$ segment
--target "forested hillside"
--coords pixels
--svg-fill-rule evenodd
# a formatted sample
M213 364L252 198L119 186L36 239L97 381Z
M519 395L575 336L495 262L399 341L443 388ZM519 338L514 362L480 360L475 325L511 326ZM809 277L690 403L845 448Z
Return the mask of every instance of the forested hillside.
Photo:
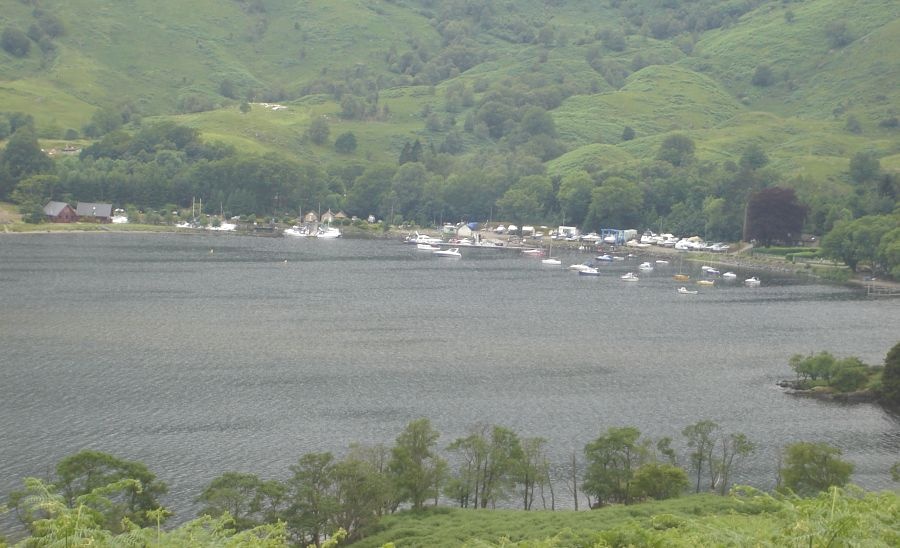
M145 208L187 204L196 195L232 214L286 212L317 205L360 215L430 224L438 220L503 220L660 229L716 239L740 239L745 205L753 194L773 185L792 189L807 211L805 231L825 235L837 222L893 212L900 189L900 55L900 4L892 0L520 0L354 0L340 1L234 0L91 2L84 0L17 0L3 9L0 74L0 137L7 138L30 120L43 148L73 144L86 147L82 156L57 162L54 178L12 194L17 184L39 170L6 162L0 198L105 200ZM196 141L216 153L197 154L170 140L152 141L160 123L196 130Z

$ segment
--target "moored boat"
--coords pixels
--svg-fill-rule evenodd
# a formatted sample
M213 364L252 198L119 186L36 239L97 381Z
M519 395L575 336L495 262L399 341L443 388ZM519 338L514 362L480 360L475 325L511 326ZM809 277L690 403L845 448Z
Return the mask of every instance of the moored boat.
M677 289L678 294L684 294L695 295L699 293L697 290L689 290L685 287L682 286Z
M433 255L440 257L453 258L461 258L461 253L459 252L459 248L448 248L450 249L445 249L433 251Z
M341 237L341 233L340 229L333 227L326 227L320 226L315 235L318 239L330 239L337 238Z
M639 281L639 279L632 271L628 273L621 276L620 277L621 280L629 282L635 282Z

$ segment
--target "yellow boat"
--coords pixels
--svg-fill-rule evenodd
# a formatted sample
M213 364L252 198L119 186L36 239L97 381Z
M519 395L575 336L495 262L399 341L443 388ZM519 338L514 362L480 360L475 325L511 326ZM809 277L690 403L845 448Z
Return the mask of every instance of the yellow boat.
M679 281L688 281L690 278L690 276L686 274L675 274L673 277L674 280Z
M699 280L695 283L697 283L697 285L706 286L714 286L715 283L714 280Z

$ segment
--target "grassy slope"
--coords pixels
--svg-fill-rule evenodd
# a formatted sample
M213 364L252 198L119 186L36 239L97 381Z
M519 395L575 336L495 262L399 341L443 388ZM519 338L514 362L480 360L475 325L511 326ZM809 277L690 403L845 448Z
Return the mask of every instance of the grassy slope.
M900 509L897 492L868 493L849 486L811 498L775 497L751 490L735 496L693 495L671 500L581 512L564 511L466 510L441 508L419 513L406 512L383 518L379 531L354 546L380 546L393 541L398 547L489 546L675 546L689 548L697 546L822 546L838 544L853 546L896 546L900 533Z
M352 545L362 547L377 547L391 541L400 547L457 547L472 539L495 541L504 536L514 541L549 538L564 530L569 530L570 538L585 541L592 538L597 531L608 529L632 522L648 524L652 516L665 513L686 517L695 517L699 515L725 514L739 506L733 499L708 495L697 495L661 502L652 502L626 507L620 506L587 512L561 511L479 510L475 511L451 508L439 508L418 514L406 512L386 517L380 522L380 532Z
M668 132L685 131L696 141L700 158L713 160L736 159L749 141L764 145L776 169L841 185L849 158L860 149L878 151L885 169L900 170L900 132L877 127L879 121L900 111L900 64L895 53L900 47L900 4L892 0L853 1L829 0L795 3L770 2L728 27L703 34L689 57L667 42L631 35L625 52L604 54L626 66L636 54L675 64L650 66L630 76L622 89L614 90L585 62L585 52L598 44L578 45L578 40L617 23L616 12L603 3L574 0L552 8L537 0L516 3L517 13L528 19L544 20L567 33L567 43L549 48L546 63L537 61L544 46L511 44L484 34L476 38L492 47L493 59L457 77L470 85L478 78L496 82L513 75L540 75L551 82L569 82L581 90L594 86L596 94L572 96L553 112L560 135L571 151L548 165L551 172L571 172L588 164L609 165L650 157ZM198 0L189 4L173 0L96 3L85 0L43 0L42 6L62 18L68 33L57 39L58 55L43 60L36 44L27 59L15 59L0 51L0 102L5 110L21 110L34 114L43 135L57 135L67 128L81 128L95 108L134 104L146 115L171 113L180 96L201 94L222 105L221 109L173 118L201 129L209 138L226 141L253 152L279 151L324 164L340 159L330 146L313 146L302 138L311 118L327 114L332 122L331 140L344 131L353 131L360 144L355 159L392 161L406 140L440 143L444 136L426 131L420 110L428 104L440 113L446 83L433 87L407 87L381 90L380 99L393 113L387 121L341 121L336 115L340 108L331 98L312 96L289 104L289 111L269 112L257 106L246 116L216 91L226 77L243 93L247 89L297 89L325 73L359 67L374 75L385 73L384 55L393 45L399 53L408 50L407 35L435 49L440 39L426 17L403 2L356 0L347 2L266 0L264 13L249 13L239 1ZM838 19L845 20L857 39L841 50L829 50L824 27ZM0 23L26 29L34 20L29 6L13 1L0 16ZM780 81L765 89L748 83L756 65L771 64ZM855 136L843 128L848 113L860 119L864 133ZM625 124L636 129L637 139L623 144L620 135ZM796 14L792 23L784 18L787 8Z
M746 144L754 141L766 149L774 168L791 176L801 176L843 185L850 157L860 151L873 151L883 157L882 166L891 171L900 169L900 134L876 126L879 121L900 111L900 89L893 83L900 79L900 62L895 54L900 48L900 4L891 1L855 2L821 0L788 6L796 13L793 23L786 22L783 8L773 3L745 16L737 25L709 33L696 44L695 54L676 63L685 69L674 74L675 67L649 67L631 76L622 90L590 98L582 96L570 99L554 113L562 135L575 143L592 142L615 143L635 158L651 158L666 131L678 130L689 134L698 145L697 156L709 160L737 160ZM861 38L841 50L828 50L825 26L836 19L846 19L852 34ZM756 88L749 83L757 64L768 64L780 75L789 74L792 84L782 81L768 88ZM564 163L569 171L578 168L573 156L596 163L595 156L576 149L550 165L551 171ZM864 132L858 136L843 129L848 113L859 118ZM640 137L650 132L651 137L620 144L621 130L630 124ZM618 162L613 156L600 164Z

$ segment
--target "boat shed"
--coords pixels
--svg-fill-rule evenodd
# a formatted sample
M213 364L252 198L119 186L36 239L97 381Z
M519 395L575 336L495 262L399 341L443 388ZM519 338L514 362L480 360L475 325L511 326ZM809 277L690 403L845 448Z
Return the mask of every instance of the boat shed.
M75 211L79 221L106 223L111 223L112 219L112 205L101 203L78 202Z
M62 202L50 201L43 208L44 215L54 222L59 223L72 223L78 221L76 212L68 203Z

